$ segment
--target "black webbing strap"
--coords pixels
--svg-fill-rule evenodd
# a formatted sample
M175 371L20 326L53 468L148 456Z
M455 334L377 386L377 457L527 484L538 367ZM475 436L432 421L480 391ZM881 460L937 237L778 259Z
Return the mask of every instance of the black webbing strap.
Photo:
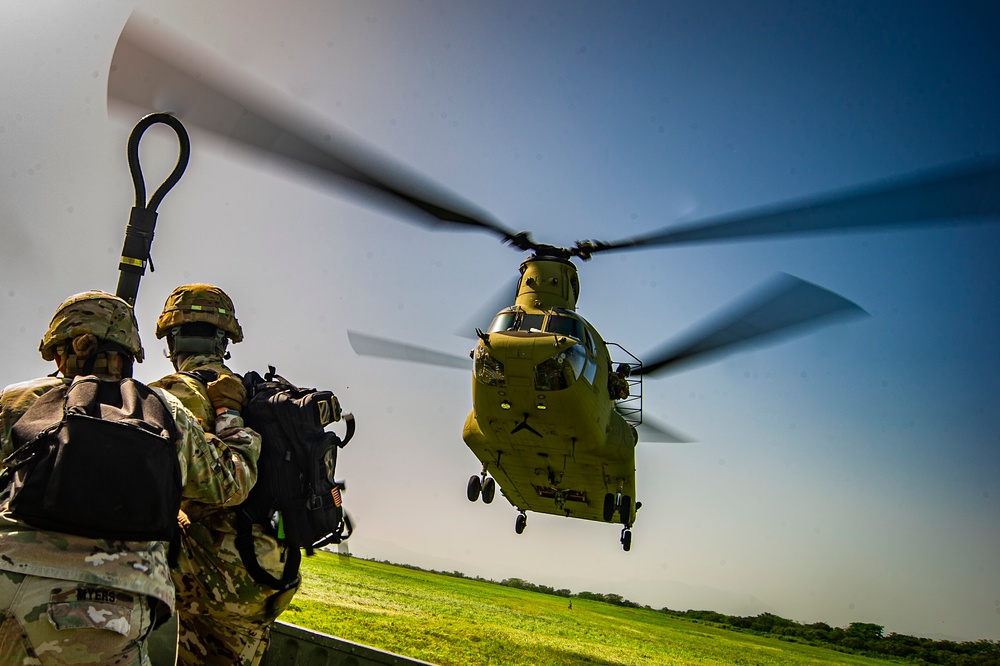
M290 546L286 548L286 557L281 580L277 578L262 567L257 559L255 549L252 529L253 523L250 517L243 511L237 508L237 531L235 543L238 552L248 573L259 584L281 592L291 589L299 584L298 572L301 556L299 548Z

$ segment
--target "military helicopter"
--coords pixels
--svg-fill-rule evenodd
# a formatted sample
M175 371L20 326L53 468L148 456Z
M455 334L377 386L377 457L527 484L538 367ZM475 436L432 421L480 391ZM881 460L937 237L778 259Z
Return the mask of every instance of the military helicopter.
M504 496L518 511L514 530L520 535L527 525L527 511L597 521L622 523L620 542L625 551L631 550L631 529L642 502L636 501L635 454L640 429L649 441L676 442L687 441L671 429L642 417L642 377L668 371L687 363L798 328L863 314L859 306L821 287L789 275L781 275L684 340L661 350L644 363L620 345L606 342L594 326L575 311L580 285L577 268L568 257L573 252L551 247L537 248L521 265L514 305L501 309L486 330L476 329L478 340L469 360L351 331L348 338L357 354L473 369L472 408L463 428L463 439L482 464L482 473L469 477L467 499L492 503L498 484Z
M474 206L339 131L191 43L134 16L125 27L113 56L108 101L134 111L172 111L191 127L207 131L262 155L278 157L290 165L434 228L474 229L493 234L515 249L532 254L523 261L514 301L496 309L492 324L478 333L471 361L352 331L349 338L357 353L414 361L434 362L473 370L473 405L462 435L483 466L467 483L467 498L492 502L497 488L518 511L514 530L524 531L529 511L621 524L622 549L630 550L636 513L635 450L640 431L668 441L680 439L641 414L642 378L831 320L863 313L857 305L818 286L787 275L746 298L683 339L640 360L621 346L603 341L596 328L575 312L581 284L575 261L586 261L596 254L684 244L902 226L996 221L1000 213L1000 161L984 160L814 198L694 222L612 242L581 240L568 247L536 243L527 232L514 232Z

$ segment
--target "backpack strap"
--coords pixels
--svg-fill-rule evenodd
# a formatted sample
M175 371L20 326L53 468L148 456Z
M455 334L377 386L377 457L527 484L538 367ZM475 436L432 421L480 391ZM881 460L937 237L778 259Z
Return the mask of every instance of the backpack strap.
M207 386L210 383L218 379L219 373L213 370L203 369L190 371L182 371L177 374L179 374L192 378Z
M318 542L312 544L313 548L321 548L336 543L338 544L349 539L353 531L353 523L345 510L343 516L343 523L337 533L332 533Z
M275 590L280 593L298 586L299 582L298 572L301 559L301 553L299 548L286 548L286 557L281 579L277 578L264 569L257 559L254 547L252 528L254 523L249 515L244 511L237 508L237 532L235 542L236 548L247 571L256 583Z

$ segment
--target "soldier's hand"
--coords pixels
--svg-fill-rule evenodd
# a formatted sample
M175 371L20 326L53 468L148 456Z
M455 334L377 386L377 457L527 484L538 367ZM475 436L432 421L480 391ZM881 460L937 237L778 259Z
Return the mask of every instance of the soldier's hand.
M228 409L240 411L246 398L246 390L241 380L233 375L223 374L207 385L207 392L212 405L217 412Z

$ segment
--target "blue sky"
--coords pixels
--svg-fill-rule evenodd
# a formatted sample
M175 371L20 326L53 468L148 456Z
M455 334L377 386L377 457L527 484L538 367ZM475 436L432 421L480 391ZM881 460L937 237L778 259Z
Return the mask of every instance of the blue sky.
M152 327L167 292L184 281L215 281L233 296L247 340L232 350L238 371L273 364L294 380L335 390L357 417L360 434L340 456L349 507L360 526L350 545L356 554L494 578L519 577L555 587L615 593L658 608L707 608L737 614L771 612L803 622L876 622L895 632L964 639L1000 639L1000 374L997 350L1000 225L962 226L706 245L604 255L582 265L580 311L609 339L640 357L781 270L820 284L857 302L872 316L645 383L645 411L697 440L677 445L639 443L639 512L631 553L620 552L615 526L532 515L524 535L512 530L516 511L501 499L488 507L465 500L465 481L480 468L461 440L461 426L471 405L468 374L354 356L346 339L347 328L461 354L472 342L454 335L480 303L513 277L523 256L475 232L435 232L331 190L192 129L193 158L186 174L161 205L151 273L143 280L137 307L149 359L136 372L148 381L169 371ZM577 2L287 2L278 10L263 2L14 2L4 4L0 112L0 287L0 336L8 353L3 384L51 371L33 352L55 306L70 292L115 287L117 259L133 195L124 153L132 120L107 115L107 70L119 33L134 7L186 35L331 125L341 127L542 242L621 238L681 222L838 189L999 152L1000 12L991 3ZM151 130L142 150L150 181L173 166L171 134Z

